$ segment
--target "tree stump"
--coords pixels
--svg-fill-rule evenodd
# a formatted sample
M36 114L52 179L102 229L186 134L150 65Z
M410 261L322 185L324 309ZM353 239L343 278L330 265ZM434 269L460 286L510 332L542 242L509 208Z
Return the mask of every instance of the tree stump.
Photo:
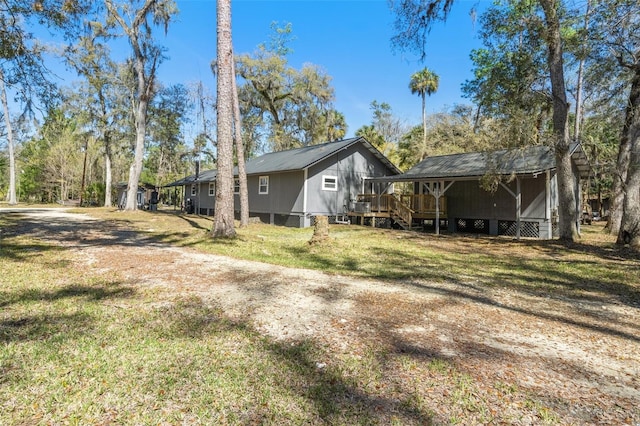
M314 232L309 244L318 244L327 241L329 238L329 222L327 216L316 216L315 221L314 228Z

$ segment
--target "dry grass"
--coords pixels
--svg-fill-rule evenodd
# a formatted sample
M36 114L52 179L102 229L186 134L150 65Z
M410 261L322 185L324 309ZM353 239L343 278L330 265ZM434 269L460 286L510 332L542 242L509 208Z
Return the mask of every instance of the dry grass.
M237 240L213 241L207 236L212 219L164 212L124 213L106 209L81 210L100 219L88 230L60 227L51 244L50 225L21 221L18 216L0 218L0 277L0 424L531 424L638 424L640 397L624 396L609 389L615 378L600 376L569 358L525 350L560 345L577 354L585 341L594 355L606 352L619 363L637 369L640 337L637 321L640 304L640 262L637 254L615 246L597 225L585 227L584 240L575 245L471 236L436 236L350 226L332 226L330 245L308 246L312 231L256 225L240 230ZM149 244L171 244L235 257L395 283L417 294L430 293L438 297L411 299L398 294L360 293L346 322L335 318L333 335L293 341L276 341L262 335L248 322L231 320L217 302L144 285L124 272L136 269L136 259L121 257L133 228L139 233L140 252ZM105 248L113 263L122 267L122 273L88 268L72 248L79 243ZM640 391L638 378L621 376L617 379ZM157 260L159 265L172 262L170 258ZM322 294L330 299L341 295Z

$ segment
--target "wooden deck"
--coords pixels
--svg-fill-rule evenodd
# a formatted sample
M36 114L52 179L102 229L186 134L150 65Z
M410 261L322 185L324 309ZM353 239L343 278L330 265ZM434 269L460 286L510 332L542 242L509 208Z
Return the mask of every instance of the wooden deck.
M375 226L375 218L390 218L405 229L412 229L415 225L414 221L445 219L447 218L447 206L446 197L441 196L437 205L435 197L427 194L406 194L402 195L390 194L358 194L355 206L347 215L357 218L362 223L364 218L373 218L371 226Z

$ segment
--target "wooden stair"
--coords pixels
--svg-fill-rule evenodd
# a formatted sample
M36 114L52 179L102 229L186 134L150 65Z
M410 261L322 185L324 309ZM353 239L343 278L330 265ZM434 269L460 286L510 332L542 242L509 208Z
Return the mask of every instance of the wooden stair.
M406 230L412 230L412 228L411 224L406 222L403 218L393 212L392 212L390 217L393 221L403 229Z
M405 230L412 230L413 215L414 211L401 201L395 194L391 194L390 211L390 216L393 221Z

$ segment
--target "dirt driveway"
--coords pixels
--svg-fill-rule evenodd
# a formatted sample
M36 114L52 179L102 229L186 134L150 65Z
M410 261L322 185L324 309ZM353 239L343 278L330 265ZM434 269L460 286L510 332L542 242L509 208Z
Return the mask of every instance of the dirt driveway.
M89 268L93 274L116 275L138 286L159 290L159 303L170 303L178 296L194 295L221 306L228 316L250 323L258 330L280 340L310 338L339 352L356 352L371 347L385 347L391 352L414 354L418 358L447 360L478 383L505 383L537 396L562 416L561 424L640 424L640 306L611 301L538 296L501 288L488 289L473 283L385 282L357 279L234 259L156 243L131 230L60 210L19 210L24 216L19 231L67 247L75 253L75 268ZM506 389L501 393L490 390L477 396L490 404L493 400L500 409L518 410L518 401L500 405L512 395ZM432 388L434 401L443 397L447 388ZM521 424L538 424L541 420L519 416Z

